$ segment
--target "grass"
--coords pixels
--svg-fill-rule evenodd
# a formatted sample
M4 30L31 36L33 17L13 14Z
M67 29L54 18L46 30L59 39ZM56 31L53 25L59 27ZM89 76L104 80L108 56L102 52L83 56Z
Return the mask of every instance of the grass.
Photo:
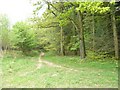
M80 60L79 57L65 56L64 57L58 56L51 56L47 55L49 56L44 57L44 60L51 62L55 63L53 64L61 65L63 68L49 66L45 64L42 64L42 66L40 69L36 69L38 62L37 63L38 58L37 56L35 57L24 56L15 58L8 56L10 57L4 57L2 61L2 67L3 71L2 80L2 87L5 88L21 88L19 87L28 88L111 88L118 87L118 72L117 68L118 64L117 61L110 59L104 59L92 60L88 59L84 60ZM66 68L70 68L71 69L66 69ZM78 71L73 71L76 70Z

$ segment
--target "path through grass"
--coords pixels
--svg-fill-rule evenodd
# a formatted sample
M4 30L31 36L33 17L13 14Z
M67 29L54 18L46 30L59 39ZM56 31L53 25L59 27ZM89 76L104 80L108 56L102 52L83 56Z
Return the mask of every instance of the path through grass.
M53 64L53 65L57 65L61 67L53 66L51 66L42 62L40 68L37 68L39 63L38 61L38 57L21 57L17 58L7 57L4 58L2 63L3 73L2 81L2 85L5 89L6 87L13 88L18 88L23 87L30 88L62 88L60 87L67 88L77 88L81 87L90 88L90 87L97 88L104 88L108 87L109 88L118 87L118 77L117 66L117 62L113 60L98 60L92 61L94 60L89 60L83 61L79 60L79 57L69 57L51 56L47 56L44 58L46 62L49 62Z

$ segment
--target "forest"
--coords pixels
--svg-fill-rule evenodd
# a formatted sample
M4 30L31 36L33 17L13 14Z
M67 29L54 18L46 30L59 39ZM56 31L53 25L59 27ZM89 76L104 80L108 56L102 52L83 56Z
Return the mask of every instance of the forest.
M17 88L21 87L32 88L81 88L79 87L89 88L93 87L94 88L118 88L118 62L120 59L120 2L59 2L43 0L39 0L36 2L31 4L36 8L33 12L33 17L26 19L28 20L16 22L11 28L8 16L4 14L0 14L0 62L2 80L0 81L2 84L1 88ZM40 18L39 13L40 9L46 4L46 10L44 12Z

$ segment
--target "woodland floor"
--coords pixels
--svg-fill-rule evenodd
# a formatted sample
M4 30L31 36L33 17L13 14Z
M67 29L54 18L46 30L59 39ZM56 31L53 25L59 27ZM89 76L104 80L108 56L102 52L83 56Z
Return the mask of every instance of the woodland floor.
M79 57L70 57L64 56L66 57L54 56L47 56L42 60L38 60L38 57L27 57L23 56L25 57L12 58L14 57L7 57L3 58L2 63L2 87L5 88L21 88L19 87L28 88L71 88L111 88L118 87L118 65L117 61L113 60L83 60L79 60Z

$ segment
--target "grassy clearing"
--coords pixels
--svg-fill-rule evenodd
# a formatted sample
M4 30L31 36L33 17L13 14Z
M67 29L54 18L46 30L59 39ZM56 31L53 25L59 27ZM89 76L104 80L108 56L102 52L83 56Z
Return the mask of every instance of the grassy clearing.
M67 88L76 88L80 87L91 88L91 87L96 88L104 88L108 87L109 88L118 87L118 78L117 61L113 60L106 59L102 60L90 60L82 61L84 60L79 60L79 57L70 57L64 56L66 57L54 56L48 56L44 57L44 60L51 62L57 65L60 65L64 68L56 67L49 66L45 64L43 64L38 70L37 67L38 62L38 57L27 57L23 56L23 57L16 58L10 57L4 57L2 61L3 74L2 81L2 87L17 88L21 87L44 88L62 88L60 87ZM66 69L69 68L71 69ZM78 71L73 71L76 70Z

